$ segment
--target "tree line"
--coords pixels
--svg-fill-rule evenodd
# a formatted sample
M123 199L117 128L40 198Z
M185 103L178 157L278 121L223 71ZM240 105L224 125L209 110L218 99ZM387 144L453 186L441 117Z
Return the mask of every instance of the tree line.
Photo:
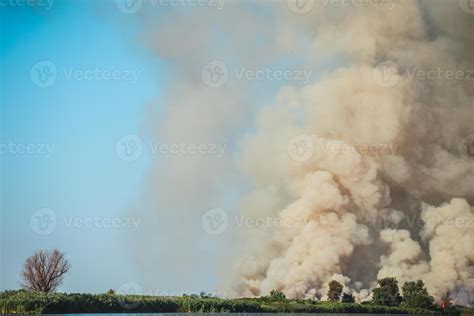
M24 289L35 292L48 293L54 292L62 282L65 274L69 271L70 265L61 251L56 249L52 251L39 250L26 260L23 268L21 285ZM401 288L402 294L400 293L397 279L392 277L389 277L378 280L378 286L372 290L372 299L370 303L377 306L384 306L393 307L400 306L410 308L417 308L429 310L435 308L434 299L428 292L422 280L405 282ZM343 291L344 286L337 281L333 280L328 283L328 289L327 298L331 302L354 303L354 297L349 293ZM286 300L285 295L280 291L276 290L272 290L269 295L260 298L275 301ZM441 300L441 308L446 308L451 305L449 291ZM115 295L114 291L110 290L108 294Z
M380 306L398 306L402 305L405 307L413 308L432 309L434 306L434 299L428 292L422 280L412 281L405 282L401 289L402 289L402 294L400 294L397 278L392 277L387 277L377 281L378 286L372 290L372 304ZM343 284L333 280L329 284L328 299L331 301L354 302L352 295L347 293L343 293ZM442 301L445 307L450 304L449 293L446 296Z
M433 309L435 306L433 297L428 292L423 281L421 280L405 282L402 288L402 294L400 293L397 279L393 277L387 277L377 281L378 286L372 290L372 300L365 302L375 305L392 307L401 306L410 308ZM333 280L328 283L328 290L327 297L329 302L355 303L354 297L349 293L343 292L344 286L337 281ZM285 295L281 292L277 290L272 290L267 298L275 300L279 300L286 299ZM445 308L451 306L451 302L450 293L448 292L441 298L440 307Z

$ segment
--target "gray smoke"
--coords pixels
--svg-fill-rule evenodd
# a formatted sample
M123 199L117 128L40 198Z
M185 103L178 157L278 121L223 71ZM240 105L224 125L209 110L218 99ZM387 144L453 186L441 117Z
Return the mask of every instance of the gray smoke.
M242 213L248 216L298 219L299 224L264 230L246 230L242 237L246 246L238 255L246 254L244 261L237 264L235 274L229 285L236 295L263 295L276 288L291 297L312 297L317 294L324 296L325 286L331 279L339 280L361 300L366 298L377 277L396 276L400 282L423 279L431 293L437 297L450 290L461 303L467 304L474 284L474 210L470 205L474 197L474 162L460 155L458 146L464 137L474 132L473 83L466 78L473 68L473 38L467 34L474 28L473 16L464 11L454 2L432 1L428 2L398 1L391 9L382 4L347 8L325 6L323 0L306 16L288 17L295 31L308 30L312 43L310 53L316 63L324 55L338 55L349 64L333 71L320 80L301 88L288 87L281 89L274 104L264 109L257 117L257 132L246 137L243 145L242 166L255 182L255 190L242 203ZM467 76L456 80L443 75L431 80L419 74L442 70L460 71ZM312 156L302 161L291 160L303 149L291 141L299 134L299 142L312 149ZM394 71L391 77L395 82L383 82L384 71Z
M239 203L239 215L251 218L277 218L288 224L262 228L234 228L226 246L235 252L233 259L223 262L223 289L231 296L265 295L272 289L282 290L289 297L324 297L327 282L337 279L360 300L366 300L377 278L394 275L401 282L424 279L430 293L438 297L449 289L462 304L473 300L465 294L474 290L474 189L474 161L460 154L459 145L467 135L474 134L473 88L474 50L474 16L455 1L387 1L310 1L312 7L304 12L295 12L295 3L290 1L275 2L226 2L222 11L214 8L171 9L158 18L143 13L144 37L151 50L172 65L173 73L166 96L167 109L160 121L146 123L150 134L168 142L208 143L231 142L232 148L240 148L221 159L173 157L154 162L147 199L153 211L148 216L168 214L190 219L179 228L188 233L175 248L186 252L195 233L192 224L198 223L203 212L210 207L223 187L238 183L244 178L252 183L252 189ZM249 68L279 65L292 60L310 70L318 71L322 76L302 85L289 84L279 89L272 105L261 107L262 90L273 86L273 82L230 79L224 87L214 88L204 85L200 76L202 68L211 60L223 60L230 69L243 65ZM250 121L254 122L254 133L242 135ZM297 159L308 147L312 153L304 159ZM154 192L159 192L159 199L153 200Z

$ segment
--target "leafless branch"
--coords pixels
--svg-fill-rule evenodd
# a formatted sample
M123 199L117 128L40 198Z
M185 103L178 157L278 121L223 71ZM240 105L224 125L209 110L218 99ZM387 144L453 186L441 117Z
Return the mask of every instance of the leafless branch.
M63 253L56 249L49 251L40 250L30 257L25 260L22 276L22 287L32 291L45 292L47 293L55 291L62 282L64 275L70 270L70 265L65 258Z

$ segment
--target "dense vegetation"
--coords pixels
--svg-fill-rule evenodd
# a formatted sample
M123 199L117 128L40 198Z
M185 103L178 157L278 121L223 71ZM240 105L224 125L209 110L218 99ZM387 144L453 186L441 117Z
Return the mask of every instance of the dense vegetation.
M388 306L397 306L401 304L403 300L399 292L398 285L398 281L394 278L385 278L378 281L379 288L373 289L373 303L377 305Z
M456 315L467 314L473 315L472 310L454 305L442 311L436 307L430 306L430 309L413 308L406 306L378 306L371 303L365 303L361 304L307 300L293 300L287 299L275 290L272 296L257 298L223 299L212 297L185 296L181 297L167 297L132 295L117 295L112 291L106 294L86 294L42 293L20 290L16 291L6 291L0 293L0 309L3 314L11 313L34 314L77 313L133 313L204 312L241 312L258 313L262 312L311 313L371 313L438 314L442 312L446 314Z
M400 293L397 279L388 277L377 281L379 286L372 290L372 301L359 304L355 303L352 293L344 291L344 285L335 280L329 281L326 296L327 301L321 301L319 296L307 300L287 299L283 293L277 290L272 290L267 297L227 299L208 296L203 293L199 296L195 295L178 297L137 295L117 295L113 289L104 294L76 294L54 293L55 289L61 284L64 275L69 270L70 266L63 253L56 249L52 251L39 250L25 261L22 277L22 290L0 292L0 314L58 314L93 313L182 313L195 312L218 313L356 313L385 314L435 314L458 315L474 315L474 309L453 305L448 291L441 299L440 306L434 304L434 298L430 296L422 280L407 282L402 286L403 297Z

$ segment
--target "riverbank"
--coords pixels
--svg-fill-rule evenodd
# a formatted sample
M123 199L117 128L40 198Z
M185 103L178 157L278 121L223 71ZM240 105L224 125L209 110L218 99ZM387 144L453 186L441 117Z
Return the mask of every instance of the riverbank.
M308 300L292 300L288 299L274 300L267 298L257 298L223 299L211 297L173 297L130 295L102 294L69 294L59 293L45 294L21 291L6 291L0 293L0 309L3 314L62 314L85 313L190 313L194 312L211 313L358 313L381 314L425 314L474 315L474 309L458 306L454 306L448 309L441 310L436 307L431 310L415 309L399 307L376 306L369 304L346 303L332 302L324 302Z

